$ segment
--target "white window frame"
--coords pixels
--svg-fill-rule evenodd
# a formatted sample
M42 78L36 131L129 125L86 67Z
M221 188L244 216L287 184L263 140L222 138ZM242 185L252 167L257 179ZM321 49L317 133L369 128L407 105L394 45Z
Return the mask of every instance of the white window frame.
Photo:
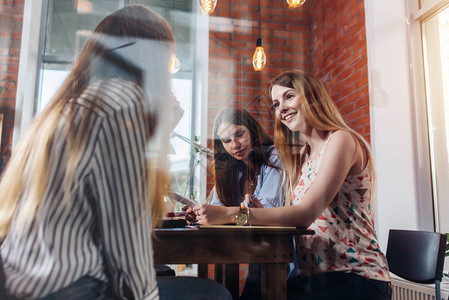
M415 51L413 53L415 61L415 64L420 63L421 68L420 69L419 79L420 83L420 89L424 89L419 93L424 101L419 104L423 106L422 111L427 111L427 102L425 88L424 61L423 53L424 45L423 39L424 37L421 32L422 22L434 16L444 9L447 8L449 4L449 0L433 0L425 5L421 8L417 7L417 1L411 1L414 5L410 11L415 25L419 29L420 39L416 42L416 46L421 48L421 52ZM439 204L438 201L439 201L437 193L433 192L436 191L436 182L435 163L431 158L433 154L429 141L433 142L433 136L428 128L429 126L428 115L422 117L423 121L420 125L425 136L428 142L427 146L428 150L426 154L429 158L430 173L434 179L431 181L432 189L433 210L434 220L434 230L437 232L442 232L442 228L440 226L440 219L448 216L440 216L440 212L438 208ZM417 33L418 29L416 29Z

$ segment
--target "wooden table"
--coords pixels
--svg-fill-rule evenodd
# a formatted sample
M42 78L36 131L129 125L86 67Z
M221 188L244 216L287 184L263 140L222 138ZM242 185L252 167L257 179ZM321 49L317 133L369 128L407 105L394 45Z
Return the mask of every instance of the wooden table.
M207 227L156 229L153 247L155 264L199 264L199 276L207 277L207 264L225 264L222 283L227 287L234 299L239 298L238 263L262 263L262 298L267 299L286 299L286 262L293 262L293 236L308 234L313 234L313 231L288 227L246 226L242 227L230 226L209 226Z

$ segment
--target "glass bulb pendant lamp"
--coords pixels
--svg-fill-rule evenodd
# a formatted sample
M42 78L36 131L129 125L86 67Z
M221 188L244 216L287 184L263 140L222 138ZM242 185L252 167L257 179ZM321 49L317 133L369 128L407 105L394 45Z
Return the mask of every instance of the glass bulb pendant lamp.
M254 52L252 61L253 65L255 71L260 71L265 67L266 63L266 55L264 50L262 46L262 38L259 37L257 40L257 46L255 52Z
M307 1L305 0L287 0L288 5L289 3L289 8L296 8L301 6Z
M199 0L200 6L202 10L205 14L212 14L216 6L217 2L217 0Z
M173 74L178 72L180 70L181 64L179 60L176 56L176 54L173 54L171 59L169 68L171 73Z
M181 66L181 64L178 58L177 59L176 54L177 53L173 52L170 63L169 69L172 74L176 73L180 70ZM175 36L175 24L174 20L175 6L175 0L173 0L172 15L172 28L173 36Z

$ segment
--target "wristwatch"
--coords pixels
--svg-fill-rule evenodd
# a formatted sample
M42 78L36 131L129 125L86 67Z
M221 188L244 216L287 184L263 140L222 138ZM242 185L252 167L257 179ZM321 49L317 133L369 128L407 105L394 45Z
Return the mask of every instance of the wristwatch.
M235 218L237 227L238 226L245 226L249 225L249 217L248 208L244 207L241 206Z

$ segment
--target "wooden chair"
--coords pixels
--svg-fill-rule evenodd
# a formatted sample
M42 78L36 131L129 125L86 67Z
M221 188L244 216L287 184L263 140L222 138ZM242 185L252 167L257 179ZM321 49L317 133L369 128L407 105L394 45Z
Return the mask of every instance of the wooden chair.
M390 230L389 234L387 250L386 254L390 271L398 276L410 281L427 284L435 284L435 291L436 299L441 299L440 287L440 283L442 279L446 240L446 235L432 232L403 230Z

